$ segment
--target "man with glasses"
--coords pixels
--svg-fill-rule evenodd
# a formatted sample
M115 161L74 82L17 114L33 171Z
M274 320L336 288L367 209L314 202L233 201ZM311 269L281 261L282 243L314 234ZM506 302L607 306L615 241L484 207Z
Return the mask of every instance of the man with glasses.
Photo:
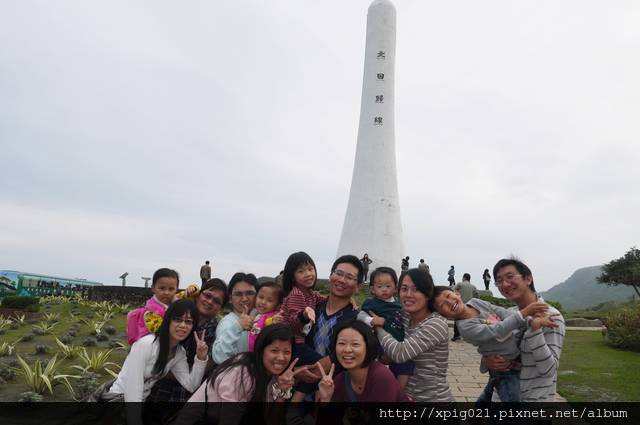
M541 328L540 317L527 317L527 325L518 331L517 337L521 354L521 366L520 379L521 401L525 402L544 401L555 401L557 373L565 332L564 319L558 310L550 305L547 311L552 317L558 328ZM531 270L520 260L513 258L499 260L493 269L496 285L502 295L517 305L512 310L519 310L540 299L535 291L533 278ZM481 370L492 369L498 371L506 371L518 365L515 362L498 355L482 357Z
M311 364L319 361L324 370L328 373L332 364L330 348L330 344L334 329L341 324L357 319L358 310L352 304L352 298L363 282L364 272L362 264L359 258L353 255L344 255L335 260L332 266L329 281L330 293L326 301L318 303L315 310L315 324L307 336L305 342L318 354ZM315 384L299 384L296 388L296 394L293 401L301 401L305 395L314 392L316 388ZM320 372L306 374L304 380L309 383L320 379ZM332 361L337 364L336 360Z

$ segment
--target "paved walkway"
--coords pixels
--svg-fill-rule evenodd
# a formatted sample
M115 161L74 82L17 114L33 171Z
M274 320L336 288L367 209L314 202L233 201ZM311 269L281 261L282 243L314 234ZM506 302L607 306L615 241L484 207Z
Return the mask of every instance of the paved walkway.
M451 389L456 401L463 402L475 402L481 393L488 380L488 374L482 374L479 369L481 357L476 347L462 340L454 342L449 341L449 357L448 380ZM556 393L556 401L566 401L566 400ZM449 328L450 338L453 337L453 330L452 327Z

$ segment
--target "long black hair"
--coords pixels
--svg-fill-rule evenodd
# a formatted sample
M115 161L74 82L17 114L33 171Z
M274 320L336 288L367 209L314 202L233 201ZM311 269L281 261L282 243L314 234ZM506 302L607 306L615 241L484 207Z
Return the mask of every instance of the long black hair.
M192 300L179 300L174 302L170 305L165 313L161 326L156 332L154 341L159 341L160 346L157 359L152 370L152 374L160 375L164 372L170 353L170 336L169 332L172 319L182 317L186 314L189 314L194 323L190 334L179 344L185 346L189 344L195 344L194 338L190 338L196 327L199 317L197 309ZM190 371L193 366L196 349L191 350L187 350L187 360Z
M236 367L241 367L239 383L238 384L242 393L251 393L251 399L245 401L257 402L264 402L266 396L268 384L271 378L264 366L263 359L265 348L275 341L289 341L293 347L295 342L293 333L288 325L282 324L276 324L264 327L256 339L254 352L246 352L240 353L226 360L214 369L211 373L208 380L214 389L214 391L219 391L215 380ZM249 375L251 387L247 388L247 384L246 374Z

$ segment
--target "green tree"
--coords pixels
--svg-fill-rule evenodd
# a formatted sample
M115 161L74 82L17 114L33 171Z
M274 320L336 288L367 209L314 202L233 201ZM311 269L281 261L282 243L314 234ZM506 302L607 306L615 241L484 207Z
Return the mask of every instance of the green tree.
M610 285L625 285L633 287L636 293L640 296L640 250L633 246L623 257L611 261L603 266L601 276L597 279L599 283Z

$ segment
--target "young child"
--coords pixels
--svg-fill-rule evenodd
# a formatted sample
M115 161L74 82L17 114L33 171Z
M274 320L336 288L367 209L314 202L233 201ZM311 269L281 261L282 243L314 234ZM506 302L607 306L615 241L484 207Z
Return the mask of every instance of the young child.
M311 257L306 252L297 252L290 255L286 262L283 277L283 289L285 297L282 303L280 315L283 317L283 321L291 327L295 337L292 358L299 358L298 364L303 365L315 363L316 355L312 348L305 344L305 337L315 320L315 306L326 298L313 289L317 280L317 274L315 264Z
M131 311L127 314L127 333L128 341L130 345L147 334L153 333L158 330L162 322L162 319L170 303L176 299L187 298L197 294L198 290L197 286L192 284L184 291L178 294L179 278L178 273L174 270L166 268L160 268L153 274L151 289L154 295L146 302L145 306Z
M371 274L370 285L370 291L373 297L368 299L363 303L362 308L358 315L358 320L362 321L371 326L378 320L383 319L383 328L393 336L397 341L404 341L404 326L402 320L400 303L395 299L394 295L397 290L398 279L395 271L389 267L379 267ZM413 361L409 361L399 364L391 364L390 369L396 376L403 390L406 387L409 377L414 374L415 368ZM368 312L374 313L377 317L371 317Z
M558 327L552 320L552 315L546 312L548 305L539 298L539 300L518 311L506 309L473 297L467 304L463 304L460 294L445 286L436 286L428 307L432 311L436 311L446 318L455 320L460 333L464 340L478 347L478 352L483 355L499 355L512 360L517 359L520 354L518 346L519 342L514 331L534 320L540 322L543 327ZM495 387L502 402L520 402L520 395L519 368L514 368L506 372L489 370L490 379L477 402L490 402Z
M278 323L282 320L282 316L277 314L283 301L284 293L281 287L275 281L270 281L262 283L258 290L256 298L256 307L254 311L257 314L254 319L253 325L248 335L249 343L249 351L254 351L254 346L258 335L263 328L270 325Z

